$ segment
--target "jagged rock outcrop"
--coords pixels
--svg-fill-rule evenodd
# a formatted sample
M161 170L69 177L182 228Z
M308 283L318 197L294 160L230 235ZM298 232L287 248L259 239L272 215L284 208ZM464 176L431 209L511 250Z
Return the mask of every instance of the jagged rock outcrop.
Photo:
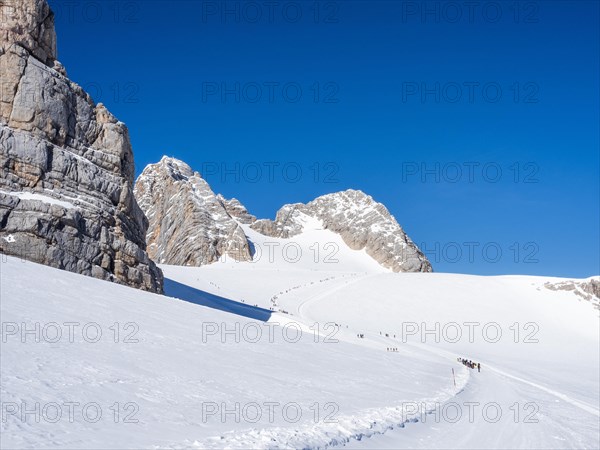
M268 220L258 220L250 226L255 230L270 237L290 238L303 232L303 215L319 219L325 228L339 234L350 248L357 250L365 249L370 256L383 266L397 272L432 272L431 265L425 256L410 239L384 205L376 202L369 196L358 190L349 190L323 196L307 204L298 204L286 205L279 210L274 221Z
M56 38L52 13L45 0L20 0L16 2L0 0L0 81L0 251L39 263L155 292L162 292L162 274L145 252L145 236L148 224L133 195L134 168L133 155L126 126L114 118L102 104L95 105L89 95L67 78L63 67L56 60Z
M582 281L568 280L554 283L548 282L544 284L544 288L555 291L570 291L579 297L593 303L598 308L600 308L600 277L595 277Z
M221 194L217 194L217 198L222 205L230 216L236 219L239 223L246 224L251 224L256 221L256 217L250 214L246 208L235 198L228 200L224 198Z
M140 206L148 218L149 226L147 236L148 252L155 261L166 264L199 266L216 262L221 256L230 257L238 261L248 261L252 259L250 244L238 222L245 223L254 219L237 200L226 200L222 197L215 195L206 181L186 164L174 158L163 157L159 163L148 165L136 181L135 194Z

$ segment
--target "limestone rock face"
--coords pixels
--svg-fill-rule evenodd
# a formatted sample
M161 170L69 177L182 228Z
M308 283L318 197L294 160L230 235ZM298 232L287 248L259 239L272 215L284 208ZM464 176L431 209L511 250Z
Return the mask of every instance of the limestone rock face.
M87 93L66 77L64 69L56 60L56 41L52 14L45 0L0 1L2 19L0 28L0 251L39 263L155 292L162 292L163 275L146 254L145 236L148 224L133 195L134 161L127 128L110 114L102 104L95 104Z
M226 200L221 196L215 195L206 181L186 164L174 158L163 157L159 163L148 165L138 179L135 186L135 194L140 206L148 218L150 224L147 235L148 252L155 261L165 264L199 266L215 262L222 256L230 257L238 261L248 261L252 259L250 245L239 223L246 223L254 219L237 200Z
M256 221L256 217L250 214L244 206L238 200L234 198L229 200L225 199L221 194L217 194L217 198L223 206L229 215L234 218L239 222L243 224L251 224Z
M0 42L7 43L16 43L25 49L44 64L51 66L56 58L56 37L54 23L54 15L46 1L38 0L0 0L0 16L2 23L0 23Z
M424 255L410 239L384 205L376 202L369 196L358 190L349 190L323 196L307 204L296 204L286 205L279 210L274 221L268 220L258 220L250 226L255 230L270 237L290 238L303 232L302 215L306 215L320 220L325 228L339 234L350 248L357 250L365 249L367 253L381 265L396 272L432 272L432 266Z
M299 220L299 213L304 213L306 209L306 205L298 203L299 204L289 204L285 205L276 213L276 217L274 221L267 219L261 219L252 224L251 228L260 233L267 236L287 239L299 235L303 230L302 220Z

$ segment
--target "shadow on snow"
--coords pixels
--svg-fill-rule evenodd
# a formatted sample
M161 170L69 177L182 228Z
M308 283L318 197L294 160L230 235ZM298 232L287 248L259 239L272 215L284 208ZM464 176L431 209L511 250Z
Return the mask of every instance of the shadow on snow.
M267 322L272 314L270 310L245 304L212 294L206 292L180 283L170 279L164 278L164 285L165 294L172 297L195 304L241 316L251 319Z

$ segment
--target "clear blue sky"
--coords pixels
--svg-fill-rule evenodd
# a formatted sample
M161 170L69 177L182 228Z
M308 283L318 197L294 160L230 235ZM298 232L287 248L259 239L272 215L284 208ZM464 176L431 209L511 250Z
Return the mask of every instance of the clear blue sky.
M129 126L138 172L165 154L180 158L205 175L215 191L241 200L257 217L272 217L284 203L305 202L323 194L350 188L361 189L386 205L416 243L424 248L436 271L481 274L531 274L584 277L600 273L599 48L599 1L473 2L471 9L463 2L344 1L334 2L271 2L131 1L49 1L57 15L59 58L73 78Z

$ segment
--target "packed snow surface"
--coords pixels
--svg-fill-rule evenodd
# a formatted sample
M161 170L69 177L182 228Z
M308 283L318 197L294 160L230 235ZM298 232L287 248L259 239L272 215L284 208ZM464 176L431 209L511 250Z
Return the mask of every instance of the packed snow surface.
M442 274L395 274L383 269L363 252L352 251L335 235L310 222L302 234L290 240L269 238L244 228L255 248L253 261L242 263L224 260L203 268L163 266L167 296L160 296L0 255L0 281L2 332L1 352L2 448L322 448L340 446L359 448L600 448L599 409L599 320L596 306L569 292L545 290L544 282L561 280L538 277L483 277ZM481 373L460 363L457 356L481 363Z

